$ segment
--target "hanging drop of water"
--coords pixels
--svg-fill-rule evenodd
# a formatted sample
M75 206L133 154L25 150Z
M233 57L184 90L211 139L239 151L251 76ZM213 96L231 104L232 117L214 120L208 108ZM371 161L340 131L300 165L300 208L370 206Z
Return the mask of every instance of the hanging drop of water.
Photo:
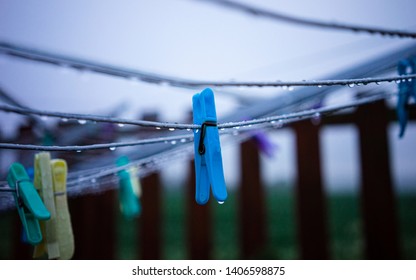
M95 184L97 180L95 179L97 178L92 178L91 181L91 183Z
M75 152L80 153L81 153L81 150L78 150Z
M222 203L223 205L225 201L218 201L218 204L222 205Z
M78 120L78 123L82 125L86 124L88 122L85 120L80 120L82 119Z
M184 138L180 140L181 143L185 143L186 141L186 139Z
M199 129L196 129L195 132L196 134L199 133Z
M321 121L321 117L320 113L315 113L312 118L311 120L314 125L319 125Z
M375 85L380 85L382 83L378 81L374 82L377 84Z
M293 91L295 89L293 88L295 87L292 86L288 87L289 92L290 91Z
M118 125L117 123L118 127L124 127L126 125L122 123L118 123Z
M48 120L48 116L41 116L41 118L43 121L47 121Z
M174 145L178 142L176 140L172 140L170 143L173 145Z
M185 129L188 131L191 131L191 129L189 128Z
M316 86L319 88L320 88L324 87L321 85Z
M162 128L158 127L155 127L156 130L160 130Z
M356 85L353 83L349 84L348 83L348 87L352 88Z
M61 121L64 122L68 122L68 119L66 118L62 118Z
M116 150L116 147L110 147L109 150L114 151Z
M219 129L222 131L223 131L226 129L224 128Z
M399 80L395 80L396 84L398 84L402 81Z
M288 86L284 85L286 86L282 86L283 91L284 90L287 90L288 88Z
M169 128L169 131L174 131L176 129L174 128Z

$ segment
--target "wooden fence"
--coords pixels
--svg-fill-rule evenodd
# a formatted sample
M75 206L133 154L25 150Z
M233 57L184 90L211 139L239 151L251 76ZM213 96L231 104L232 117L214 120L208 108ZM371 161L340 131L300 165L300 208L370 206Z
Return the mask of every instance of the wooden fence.
M322 119L319 125L312 124L309 120L296 123L292 126L296 139L297 178L295 184L297 242L301 259L331 259L330 250L326 201L323 187L319 132L322 127L334 125L355 124L359 133L361 191L360 196L360 204L363 217L364 257L368 259L400 259L400 253L397 213L392 180L387 129L389 122L396 121L395 112L386 108L383 101L359 107L354 113L330 116ZM116 191L109 191L99 195L90 195L70 199L70 207L76 244L75 259L116 259L116 213ZM240 151L241 185L237 195L239 208L238 225L241 259L250 259L256 256L261 249L267 246L265 193L260 174L261 170L259 152L253 139L241 144ZM163 250L162 235L162 189L160 175L155 173L143 179L142 214L136 222L140 232L137 248L138 254L142 259L161 259ZM194 200L194 187L195 177L193 163L189 162L189 177L186 183L186 233L187 259L213 259L213 235L212 208L197 205ZM31 248L20 242L20 222L16 214L15 225L16 237L13 243L13 259L31 259ZM410 119L415 120L416 110L411 110Z

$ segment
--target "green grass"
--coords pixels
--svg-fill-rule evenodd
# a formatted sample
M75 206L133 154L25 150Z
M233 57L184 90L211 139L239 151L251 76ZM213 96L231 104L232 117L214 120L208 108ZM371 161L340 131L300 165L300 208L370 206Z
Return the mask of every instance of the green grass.
M350 194L339 194L328 197L326 206L331 259L364 259L363 248L364 244L360 206L358 195ZM283 190L268 190L266 194L267 228L267 247L258 257L266 259L299 259L297 244L296 231L295 203L294 194L289 189ZM162 227L162 258L167 259L188 259L185 213L186 209L184 193L177 190L163 192ZM213 238L212 259L238 259L240 255L239 240L238 202L236 193L230 192L228 201L223 205L219 205L213 201L204 207L211 207L213 223L212 230ZM401 258L416 260L416 194L400 195L396 201L401 247ZM117 226L117 259L141 259L138 251L140 230L138 220L126 220L118 213ZM16 216L14 212L0 213L0 259L10 259L13 241L13 220Z

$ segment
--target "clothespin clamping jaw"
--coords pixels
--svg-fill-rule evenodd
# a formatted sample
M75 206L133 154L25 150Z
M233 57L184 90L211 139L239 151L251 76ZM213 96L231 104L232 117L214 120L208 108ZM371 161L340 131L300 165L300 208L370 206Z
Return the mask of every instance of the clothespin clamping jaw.
M133 169L128 170L122 170L118 171L119 182L120 188L119 195L120 205L121 211L125 217L129 219L139 216L141 211L141 207L139 199L140 193L141 192L140 183L135 173L137 173L137 170ZM123 166L129 163L128 157L120 157L117 161L117 166Z
M7 177L7 181L11 189L14 189L13 195L16 203L16 207L18 211L28 242L33 245L39 244L42 240L42 236L38 220L47 220L50 218L50 214L43 203L28 176L24 167L19 163L13 163L10 168Z
M408 113L409 115L408 109L410 97L412 96L416 102L416 83L413 78L412 80L401 80L398 85L399 89L398 100L396 109L400 127L399 138L402 138L405 132L406 127L408 119ZM406 59L399 62L398 67L398 74L401 75L412 74L416 74L416 59Z
M213 91L208 88L193 96L193 118L194 124L201 125L201 128L194 130L195 169L196 175L196 191L195 198L197 203L201 205L208 203L210 195L210 185L215 198L221 205L227 198L227 193L224 176L220 143L218 130L214 96Z

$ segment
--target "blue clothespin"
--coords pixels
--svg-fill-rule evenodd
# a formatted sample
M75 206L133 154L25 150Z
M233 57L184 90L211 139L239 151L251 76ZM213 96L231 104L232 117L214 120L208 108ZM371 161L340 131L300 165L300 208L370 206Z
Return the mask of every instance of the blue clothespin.
M195 198L197 203L202 205L208 202L210 195L210 185L215 198L221 205L227 198L227 194L224 176L221 152L214 97L213 91L208 88L193 96L193 120L195 124L201 125L200 129L194 130L195 167L196 175L196 191Z
M16 203L16 207L18 211L25 233L28 243L35 245L41 242L42 236L38 220L46 220L50 218L50 214L43 203L40 197L29 178L23 166L19 163L13 163L10 168L7 177L7 181L11 189L14 190L13 195Z
M406 80L400 82L398 86L399 88L398 100L396 110L400 126L399 137L402 138L405 132L406 127L408 119L408 108L409 100L412 95L416 101L416 83L413 78L411 81ZM401 75L412 74L416 74L416 67L414 59L406 59L399 62L398 67L398 74Z
M133 180L138 180L137 176L126 170L118 170L119 184L120 188L119 191L119 195L120 207L121 211L125 217L129 219L134 218L140 215L141 209L139 198L139 193L140 189L139 182ZM117 166L123 166L129 163L128 157L122 156L117 161ZM135 192L135 184L137 189Z

